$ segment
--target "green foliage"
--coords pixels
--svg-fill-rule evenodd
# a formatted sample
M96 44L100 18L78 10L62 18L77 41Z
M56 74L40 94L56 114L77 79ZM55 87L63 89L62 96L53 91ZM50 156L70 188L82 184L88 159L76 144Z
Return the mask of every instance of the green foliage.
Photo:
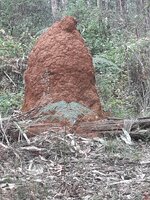
M144 37L137 40L134 36L128 38L128 41L123 41L123 36L119 36L120 40L117 40L118 36L114 36L110 42L110 47L101 54L94 55L93 60L95 65L97 81L98 88L99 88L103 103L106 110L110 110L114 115L119 116L133 116L138 113L142 110L147 113L147 109L149 106L149 100L148 100L150 84L149 77L149 67L150 59L149 55L150 49L150 42L149 37Z
M72 2L74 1L69 1L67 9L64 15L71 15L77 18L78 22L78 28L80 31L82 35L86 40L86 42L90 49L93 55L94 54L99 53L107 49L108 39L109 41L109 36L110 32L109 31L109 27L106 20L101 16L101 13L99 9L95 6L91 7L87 7L87 5L85 1L83 0L79 0L81 1Z
M149 53L150 49L149 14L149 9L150 7L148 1L141 1L139 6L136 1L124 1L125 5L117 4L116 1L98 1L103 3L99 6L97 5L97 1L73 0L69 0L67 5L64 11L60 1L57 1L59 5L57 11L60 16L67 15L71 15L77 18L78 22L78 28L85 40L93 56L93 60L95 65L97 84L105 109L112 111L115 116L124 116L133 115L137 112L143 111L147 113L150 103L149 99L150 89L150 73L149 69L150 57ZM43 30L52 23L53 19L51 8L52 1L44 0L6 0L0 2L0 25L2 28L0 31L0 56L7 57L24 57L30 50L37 36L42 33ZM15 39L7 35L15 36L18 39Z
M31 0L33 1L27 0L6 0L0 2L0 16L1 20L0 25L13 36L20 36L22 33L27 31L27 30L31 33L36 33L36 32L49 24L50 24L51 15L50 6L50 2L47 0Z
M104 95L103 97L105 100L112 96L112 94L115 89L116 83L118 81L120 70L121 72L121 68L119 68L119 66L108 58L108 56L102 57L102 55L95 55L93 58L94 63L97 74L97 81L98 87L99 85L101 89L101 93Z
M128 83L127 87L129 88L129 95L135 96L134 101L132 101L132 105L133 103L136 105L138 112L142 112L142 116L144 113L144 117L145 115L149 109L150 105L149 97L150 93L150 73L149 69L150 65L150 53L149 55L150 49L150 38L149 36L147 37L143 37L137 40L133 38L133 39L126 44L126 64L124 70L126 70L129 75L128 79Z
M78 117L92 112L90 109L84 106L83 105L76 102L74 102L68 103L64 101L59 101L61 102L58 102L46 105L46 107L42 108L40 111L41 115L43 113L52 113L52 116L48 116L52 118L50 119L53 120L57 119L61 121L62 120L66 119L70 121L70 123L74 124L78 118Z
M22 57L26 55L31 49L35 40L35 38L30 36L30 39L27 45L27 41L29 37L24 33L21 36L19 40L9 35L7 35L4 29L1 29L0 32L0 56L12 58L13 57Z
M106 73L115 73L113 74L120 72L120 68L116 65L118 64L116 64L107 58L103 57L100 55L94 55L93 59L94 65L95 63L95 68L97 72Z
M130 115L134 115L134 108L131 104L129 95L125 93L125 87L128 81L128 75L124 69L125 61L125 45L123 45L119 47L117 43L112 43L109 49L98 55L94 55L93 59L96 71L96 78L98 89L99 89L104 108L105 110L109 110L113 115L120 117L126 117Z
M23 53L23 49L20 42L19 44L18 42L13 40L13 38L8 39L10 40L4 40L1 36L0 39L0 56L11 57L16 57L16 56L18 57L22 55Z
M133 71L135 71L136 61L137 60L134 56L133 63L132 63L131 58L134 51L139 51L139 45L135 45L135 49L131 52L127 47L128 43L135 44L131 41L137 42L133 31L135 27L134 20L129 20L129 25L134 27L127 35L127 28L125 27L126 19L120 19L119 13L113 13L112 9L107 15L103 9L103 11L94 4L89 4L93 6L87 6L86 1L82 0L77 2L75 1L70 1L65 14L72 15L77 18L79 23L78 28L83 36L91 51L93 55L93 59L95 66L97 84L104 107L106 110L110 110L114 115L122 117L123 116L135 115L135 112L139 110L134 103L136 100L135 94L131 88L136 88L133 87L133 83L136 84L132 77L131 69L134 68ZM145 47L148 45L142 40L141 42ZM111 8L114 9L115 5L112 1ZM130 12L133 12L133 8L134 7L130 8ZM129 85L129 80L131 80L132 84ZM132 64L129 68L129 63ZM139 91L139 88L136 90Z
M121 101L121 93L123 85L121 84L120 83L120 78L122 74L122 66L121 59L117 61L118 49L117 47L113 46L108 50L103 52L102 54L94 55L93 60L95 66L96 74L96 78L98 89L100 90L100 94L102 99L103 105L105 110L109 110L114 115L118 116L122 115L126 115L126 113L122 113L124 106L124 102L123 98Z
M14 93L0 93L0 113L4 116L9 115L7 114L12 114L13 110L18 109L19 109L22 103L23 96L23 92L21 91L16 94Z

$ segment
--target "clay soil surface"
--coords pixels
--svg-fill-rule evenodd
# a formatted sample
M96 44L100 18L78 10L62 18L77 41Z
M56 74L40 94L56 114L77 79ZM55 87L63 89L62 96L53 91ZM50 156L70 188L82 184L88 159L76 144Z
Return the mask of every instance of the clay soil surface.
M149 199L150 185L150 147L149 143L138 141L129 146L118 138L112 139L99 138L87 139L68 133L56 133L53 131L39 136L34 137L30 140L21 140L16 142L12 142L10 146L5 143L0 143L0 200L50 200L54 199L73 200L125 200L129 199L134 200L145 200Z

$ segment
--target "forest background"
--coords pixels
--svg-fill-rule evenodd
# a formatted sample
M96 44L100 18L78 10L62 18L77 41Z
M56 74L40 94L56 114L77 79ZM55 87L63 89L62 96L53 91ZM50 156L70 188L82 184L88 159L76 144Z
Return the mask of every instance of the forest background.
M71 15L77 18L78 22L78 29L84 38L86 43L92 54L96 73L97 87L105 110L112 112L113 116L121 117L146 116L150 116L150 27L150 0L50 0L0 0L0 88L0 112L4 116L11 114L14 110L19 109L22 103L23 95L23 73L27 66L27 57L39 35L43 32L56 21L67 15Z

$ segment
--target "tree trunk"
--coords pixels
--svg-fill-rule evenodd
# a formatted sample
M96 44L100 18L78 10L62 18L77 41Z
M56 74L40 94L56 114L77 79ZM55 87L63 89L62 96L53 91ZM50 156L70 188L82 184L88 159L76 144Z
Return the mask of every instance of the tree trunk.
M126 5L126 0L117 0L116 3L116 9L124 19L125 17L125 16L127 12L127 5L126 7L127 3Z
M148 0L147 3L147 9L146 7L147 11L147 24L149 30L150 28L150 2Z
M58 8L58 4L57 0L51 0L51 6L53 18L54 22L57 17Z
M149 0L146 0L146 1L143 8L144 9L145 19L145 35L146 35L150 28L150 4Z
M61 0L62 6L64 8L66 8L68 1L69 0Z

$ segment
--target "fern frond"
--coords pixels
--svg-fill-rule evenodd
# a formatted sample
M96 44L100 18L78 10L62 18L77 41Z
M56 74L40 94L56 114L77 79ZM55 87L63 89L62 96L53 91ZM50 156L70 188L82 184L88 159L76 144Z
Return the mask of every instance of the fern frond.
M120 72L121 69L119 68L117 64L116 64L110 60L106 58L99 55L95 55L93 58L93 63L94 61L95 68L97 72L102 72L106 73L108 71L112 73Z
M93 58L93 60L95 65L98 64L109 66L114 66L112 67L118 68L118 66L113 62L106 58L102 57L98 55L95 55Z
M73 124L77 120L79 116L87 114L93 112L88 108L80 103L74 102L69 103L64 101L60 101L58 102L46 105L45 107L41 109L39 113L40 115L44 115L44 113L49 113L48 114L46 117L50 119L51 120L58 119L60 122L63 119L67 119L69 122ZM54 114L49 114L50 113L52 113Z

